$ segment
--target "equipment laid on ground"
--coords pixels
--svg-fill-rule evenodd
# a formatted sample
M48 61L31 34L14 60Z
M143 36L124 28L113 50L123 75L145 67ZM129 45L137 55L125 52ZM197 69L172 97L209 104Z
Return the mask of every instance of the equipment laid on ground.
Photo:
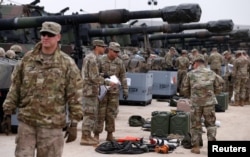
M177 103L176 108L177 106L177 111L190 112L191 108L190 100L188 99L184 99L182 98L178 100Z
M216 111L217 112L225 112L225 111L228 107L228 94L229 93L225 92L220 93L222 94L216 95L216 98L218 102L218 105L217 103L215 107Z
M154 137L167 137L167 136L169 133L169 127L170 117L171 113L167 111L154 111L153 113L152 111L151 126L151 136Z
M190 119L190 113L188 112L176 112L176 114L172 116L171 115L170 122L170 127L169 125L170 130L169 133L172 134L184 135L184 136L188 134L190 131L191 124Z

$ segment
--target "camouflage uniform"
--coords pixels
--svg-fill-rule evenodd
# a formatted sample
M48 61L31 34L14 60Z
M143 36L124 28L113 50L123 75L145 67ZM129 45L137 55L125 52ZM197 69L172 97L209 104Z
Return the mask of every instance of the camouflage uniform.
M171 47L169 51L168 51L164 57L165 59L165 65L166 63L165 67L162 68L164 69L173 69L174 68L173 61L173 60L175 56L176 51L175 48Z
M236 58L232 57L230 52L229 51L225 51L226 52L223 52L224 57L225 55L225 63L226 69L224 78L225 82L225 86L224 91L228 92L229 96L228 99L229 97L229 103L231 100L232 95L233 97L233 86L232 71L230 72L228 63L229 64L233 65L233 63L235 59ZM231 55L229 56L227 58L227 55Z
M80 73L80 71L72 58L57 48L53 55L47 56L41 54L42 43L38 43L32 51L27 52L21 61L16 66L12 74L12 82L7 96L3 105L4 114L9 115L18 108L18 118L19 122L18 133L16 139L16 148L15 153L16 157L30 156L34 157L35 149L37 149L37 156L56 157L61 157L64 143L62 130L66 125L66 108L68 108L69 114L69 119L73 121L80 121L83 115L82 108L82 90L83 82Z
M11 51L12 49L15 53L16 54L15 59L21 59L22 58L24 54L21 46L16 44L14 46L13 44L10 48Z
M117 113L119 105L119 93L120 89L118 85L109 89L107 93L104 97L102 101L100 102L98 110L98 121L97 126L95 130L95 134L98 134L102 132L104 127L104 122L105 124L105 130L109 133L111 133L115 131L115 118L117 115ZM123 95L128 95L128 88L126 78L126 72L125 67L122 60L121 59L117 57L113 60L110 60L108 56L110 54L107 54L102 57L100 61L100 68L99 68L101 73L107 74L110 76L114 75L120 80L123 93ZM111 43L115 43L113 41L109 44L111 45ZM110 50L110 46L109 47Z
M240 51L237 51L235 56L240 55L235 59L233 67L232 76L234 80L234 81L235 103L234 105L236 106L241 105L241 106L245 105L243 104L246 98L246 87L247 81L249 77L248 69L249 65L249 61L242 55Z
M94 52L90 53L84 58L83 63L82 69L83 85L83 93L84 97L83 102L83 108L84 114L82 124L82 134L88 137L89 138L91 138L91 132L94 131L94 128L97 121L98 109L99 99L98 101L98 96L100 92L100 85L108 85L109 81L105 81L103 77L99 72L99 68L98 63L99 65L99 58L102 56L97 54L93 51ZM92 42L97 44L93 46L100 46L105 47L104 42L103 42L99 40L95 40ZM84 143L86 142L81 142Z
M224 62L224 59L222 55L218 53L218 52L217 50L213 50L208 59L208 64L210 64L210 69L213 71L217 74L221 76L221 67Z
M181 55L183 56L178 57L176 60L175 65L177 68L178 69L177 74L177 91L179 91L182 83L182 81L186 75L189 67L189 59L185 56Z
M216 127L215 123L216 119L215 112L215 104L217 104L217 100L215 94L219 94L223 88L222 83L224 82L222 78L218 75L217 75L212 71L206 68L205 69L204 63L203 65L199 65L199 67L189 72L183 81L182 92L183 93L185 97L190 97L190 100L192 105L190 115L191 113L191 126L192 142L193 146L199 146L199 141L201 140L202 136L202 127L201 120L202 116L204 117L205 121L205 126L207 130L207 137L209 141L217 140L216 139Z

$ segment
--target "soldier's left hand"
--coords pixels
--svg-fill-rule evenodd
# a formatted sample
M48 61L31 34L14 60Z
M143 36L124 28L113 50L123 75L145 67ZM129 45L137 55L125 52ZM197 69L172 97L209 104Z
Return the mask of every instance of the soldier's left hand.
M126 93L123 94L123 99L126 100L127 100L128 96L128 94Z
M67 138L66 141L66 143L68 143L76 140L77 136L77 123L71 123L66 129L65 137L63 138Z
M1 124L2 129L5 134L8 135L11 131L11 115L8 115L4 114L3 120Z

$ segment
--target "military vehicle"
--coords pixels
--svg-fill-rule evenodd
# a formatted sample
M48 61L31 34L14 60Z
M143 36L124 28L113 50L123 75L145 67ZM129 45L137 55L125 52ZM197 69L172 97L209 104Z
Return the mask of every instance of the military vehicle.
M25 52L33 47L34 44L40 40L40 35L39 31L42 23L45 21L54 21L60 23L62 26L62 34L61 47L63 51L67 52L74 57L80 69L82 64L81 60L84 56L84 52L82 50L82 45L89 46L91 39L85 34L89 29L96 28L120 26L119 24L128 22L129 20L151 18L162 18L164 22L173 23L180 23L199 22L201 14L201 7L197 4L182 4L178 6L173 6L162 8L164 9L153 10L135 11L131 12L125 9L118 9L102 11L90 14L81 14L75 13L71 15L64 15L64 12L68 10L68 8L63 9L57 13L49 13L45 11L44 7L38 6L39 0L37 0L29 4L23 5L0 5L0 46L7 50L14 44L19 44ZM15 64L10 64L4 58L4 61L0 60L0 71L1 73L0 82L9 82L3 85L1 84L0 90L1 98L1 105L7 93L10 84L10 76ZM0 110L3 110L1 106ZM1 111L0 115L3 115ZM0 117L1 122L2 117Z
M203 31L199 31L192 33L186 33L166 34L162 34L150 35L149 38L150 41L159 40L165 41L168 44L182 44L182 46L181 47L185 49L189 49L188 47L198 46L210 48L215 47L224 47L224 49L228 49L228 45L232 50L236 49L235 50L239 48L240 44L238 43L243 43L249 41L249 29L241 29L237 30L233 30L229 32L215 32ZM139 40L143 40L143 37L140 37ZM222 49L221 52L223 51Z

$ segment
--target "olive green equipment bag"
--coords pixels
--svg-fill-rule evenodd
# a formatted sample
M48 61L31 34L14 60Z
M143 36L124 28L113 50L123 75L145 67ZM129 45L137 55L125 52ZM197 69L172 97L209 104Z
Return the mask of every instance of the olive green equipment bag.
M143 126L143 125L145 122L145 120L142 116L138 115L134 115L130 116L128 121L129 125L129 126L136 127Z

